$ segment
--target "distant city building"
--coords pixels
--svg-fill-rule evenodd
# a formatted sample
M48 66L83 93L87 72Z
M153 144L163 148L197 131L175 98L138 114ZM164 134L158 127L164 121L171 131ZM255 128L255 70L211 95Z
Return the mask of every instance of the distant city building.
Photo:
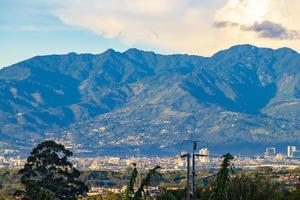
M202 155L209 155L209 153L208 148L203 148L199 150L199 154Z
M209 157L208 159L209 152L208 148L203 148L199 150L199 154L202 155L204 155L199 157L200 162L206 162L204 163L209 162Z
M285 158L284 154L280 153L278 153L277 155L276 153L275 159L278 160L283 160Z
M180 169L184 167L185 167L185 160L184 160L179 156L177 156L174 160L174 165L175 169Z
M265 157L274 157L276 154L276 149L273 147L268 147L270 148L266 148L265 155Z
M296 152L296 146L288 146L287 149L287 157L292 158L294 157L294 153Z

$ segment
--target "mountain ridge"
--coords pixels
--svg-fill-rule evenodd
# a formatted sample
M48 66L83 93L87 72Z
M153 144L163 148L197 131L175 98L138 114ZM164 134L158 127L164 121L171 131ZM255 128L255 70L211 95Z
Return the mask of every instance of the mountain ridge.
M300 136L300 128L298 124L300 107L300 55L294 50L287 48L272 49L268 48L259 48L252 45L237 45L225 50L220 51L209 57L182 54L164 55L133 48L123 52L117 52L111 49L99 54L81 54L71 53L63 55L37 56L0 70L0 145L5 148L15 148L24 152L32 145L44 139L56 139L66 143L79 153L83 152L98 153L104 150L109 153L116 149L133 148L143 148L146 155L153 146L159 146L157 153L175 152L182 140L191 138L200 139L207 146L218 149L221 144L230 147L246 143L250 146L257 146L296 143Z

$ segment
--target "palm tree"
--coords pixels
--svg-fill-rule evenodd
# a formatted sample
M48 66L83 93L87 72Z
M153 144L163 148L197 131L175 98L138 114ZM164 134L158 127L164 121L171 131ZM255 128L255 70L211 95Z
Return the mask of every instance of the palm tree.
M220 170L218 171L217 176L216 183L214 187L213 192L210 199L213 200L226 200L228 199L227 192L231 174L234 173L234 164L232 163L233 157L231 154L228 153L222 156L223 159Z
M162 167L158 166L153 167L155 168L150 169L148 173L147 173L145 178L142 180L140 185L137 191L135 192L133 200L138 200L142 199L143 193L145 197L146 195L144 188L145 190L145 187L151 186L153 182L154 177L158 176L161 177L161 174L157 171Z
M133 166L133 170L132 170L130 179L127 187L125 193L125 200L139 200L143 199L143 196L146 196L145 188L153 184L153 182L154 178L158 176L161 177L161 174L157 171L161 168L160 166L156 166L153 168L149 170L145 177L141 182L140 186L139 187L135 192L134 190L134 186L136 182L136 179L138 175L138 172L136 168L136 164L134 162Z
M134 186L136 182L136 179L138 175L138 172L136 167L136 163L132 163L133 167L128 185L125 191L125 198L123 199L127 200L131 200L134 194Z

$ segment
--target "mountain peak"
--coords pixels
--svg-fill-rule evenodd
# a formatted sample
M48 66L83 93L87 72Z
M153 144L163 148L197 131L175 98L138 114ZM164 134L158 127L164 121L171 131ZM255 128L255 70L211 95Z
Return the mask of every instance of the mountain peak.
M144 52L143 51L136 48L130 48L122 53L125 53L123 54L130 55L134 55L135 56L140 55Z
M124 52L124 53L129 52L139 52L143 51L137 48L130 48L125 51Z
M112 55L118 53L118 52L111 48L108 49L101 54L105 55Z
M72 56L74 56L79 55L75 52L69 52L67 55Z
M250 44L241 44L239 45L235 45L229 48L229 50L245 51L249 51L250 49L250 51L258 49L258 47Z
M239 56L246 55L254 55L259 54L263 52L270 51L271 53L272 49L269 48L259 47L249 44L242 44L240 45L236 45L224 50L222 50L213 55L212 57L217 57L221 56L222 57L226 55L241 55Z
M131 55L146 54L155 54L154 52L150 51L143 50L135 48L130 48L122 53L125 53L123 54Z
M275 50L276 52L286 54L286 53L293 54L298 54L298 52L290 48L286 47L281 47L283 48L279 48Z

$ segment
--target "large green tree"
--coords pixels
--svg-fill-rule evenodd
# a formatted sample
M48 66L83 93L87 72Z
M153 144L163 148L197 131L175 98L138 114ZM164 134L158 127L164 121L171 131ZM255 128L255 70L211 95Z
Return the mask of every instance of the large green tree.
M33 149L30 156L27 158L27 162L24 167L24 168L19 171L21 175L21 181L25 188L25 195L27 199L37 200L41 199L45 200L49 199L50 200L54 199L65 200L74 200L80 195L85 194L88 190L87 186L79 179L80 173L72 164L68 159L70 157L74 154L71 151L66 149L63 145L50 140L43 142Z

